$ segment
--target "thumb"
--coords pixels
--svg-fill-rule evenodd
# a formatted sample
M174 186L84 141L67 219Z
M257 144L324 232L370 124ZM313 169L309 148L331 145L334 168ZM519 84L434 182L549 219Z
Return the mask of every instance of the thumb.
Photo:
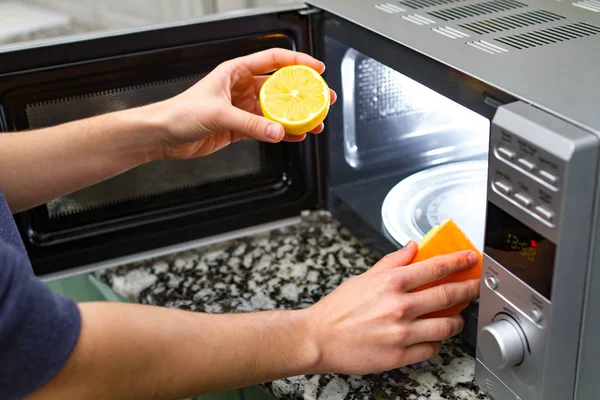
M388 254L384 257L371 268L368 272L380 272L384 270L395 268L408 265L416 255L418 248L417 243L411 240L401 249L395 252Z
M222 120L220 124L223 128L238 132L257 140L268 142L280 142L283 138L285 134L285 130L281 124L273 122L261 116L241 110L233 106L231 106L221 113Z

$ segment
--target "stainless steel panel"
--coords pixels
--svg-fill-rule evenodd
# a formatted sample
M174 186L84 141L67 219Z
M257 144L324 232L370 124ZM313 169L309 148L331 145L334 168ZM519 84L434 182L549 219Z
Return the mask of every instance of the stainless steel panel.
M478 331L480 336L483 329L494 322L505 319L517 325L518 331L525 340L522 349L524 353L523 361L517 366L512 365L501 368L494 368L481 346L485 343L478 338L477 357L480 364L486 367L483 371L477 371L484 376L477 379L477 383L485 390L485 381L493 376L501 381L522 399L548 399L543 394L544 386L545 360L549 350L547 344L547 330L552 321L552 306L550 302L540 296L523 282L489 257L484 256L482 275L487 278L493 277L498 282L496 287L490 287L487 283L488 279L483 279L481 285L480 308L478 318ZM534 310L543 314L540 322L536 322L532 316ZM496 400L503 400L511 398L500 397Z
M598 140L595 136L522 102L500 107L494 118L490 143L490 156L488 188L488 200L557 244L551 291L551 303L510 272L512 265L499 265L486 254L482 273L496 276L497 287L488 286L489 279L482 280L479 316L479 330L490 323L502 311L514 317L522 327L531 349L522 365L490 372L522 399L561 400L573 397L577 366L585 283L590 249L589 242L593 218L597 213L594 204L598 159ZM492 187L496 176L507 178L513 188L527 186L533 189L532 193L553 193L545 205L555 213L556 219L550 226L542 221L534 210L529 210ZM496 151L499 145L507 146L514 151L517 161L520 154L527 154L536 166L533 172L522 168L506 159L506 154ZM554 173L559 179L554 188L537 174L540 166L547 167L554 164ZM483 386L490 377L488 365L485 370L479 371L478 383ZM541 196L533 200L541 205ZM486 225L486 235L492 233ZM484 363L478 349L478 359Z

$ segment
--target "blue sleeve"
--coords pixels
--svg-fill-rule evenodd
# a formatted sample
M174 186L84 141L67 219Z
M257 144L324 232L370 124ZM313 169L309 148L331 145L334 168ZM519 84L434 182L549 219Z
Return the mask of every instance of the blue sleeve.
M47 382L63 367L73 350L79 336L81 324L81 317L77 305L70 299L56 295L44 284L36 278L32 271L27 256L13 246L0 241L0 399L7 400L21 399L40 388Z

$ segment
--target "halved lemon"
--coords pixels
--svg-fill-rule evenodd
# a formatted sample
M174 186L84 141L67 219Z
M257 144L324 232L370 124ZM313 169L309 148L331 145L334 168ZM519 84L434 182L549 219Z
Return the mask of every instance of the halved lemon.
M330 105L330 94L328 85L317 71L304 65L293 65L281 68L271 75L262 86L259 93L259 102L264 116L271 120L282 124L288 134L299 135L309 132L317 127L327 116Z

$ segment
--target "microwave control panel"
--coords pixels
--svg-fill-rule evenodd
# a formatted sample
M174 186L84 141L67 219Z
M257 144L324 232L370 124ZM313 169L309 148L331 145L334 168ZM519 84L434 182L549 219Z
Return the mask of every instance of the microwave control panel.
M597 159L597 139L592 134L525 103L518 102L499 108L492 123L490 138L484 254L478 322L476 379L480 387L496 400L515 399L548 400L572 397L565 394L574 388L556 386L566 376L547 379L559 373L548 363L554 361L568 371L572 362L574 375L585 274L587 267L587 240L591 227Z

